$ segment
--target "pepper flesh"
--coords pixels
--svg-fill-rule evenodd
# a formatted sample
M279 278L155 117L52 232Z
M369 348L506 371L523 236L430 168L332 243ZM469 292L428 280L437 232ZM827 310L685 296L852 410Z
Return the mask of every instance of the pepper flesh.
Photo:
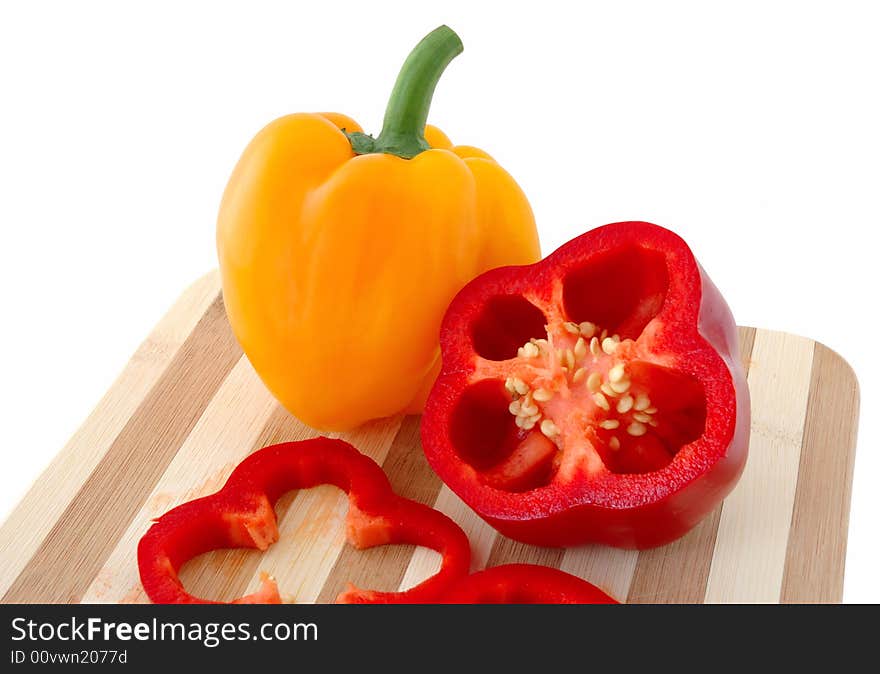
M508 537L538 545L565 546L597 542L630 549L661 545L682 536L711 511L735 485L746 461L750 413L748 391L739 353L735 321L722 297L678 235L650 223L631 222L608 225L579 236L536 265L492 270L472 281L454 298L441 327L443 369L429 397L422 425L422 442L428 461L444 482L490 524Z
M489 568L472 574L459 581L446 596L443 602L455 604L617 604L618 602L597 587L575 576L554 568L529 564L510 564Z
M158 518L138 544L138 562L142 586L153 603L218 603L196 597L185 591L177 572L184 562L200 554L217 548L250 547L264 550L279 538L273 505L286 491L332 483L349 494L349 509L346 522L346 535L349 542L359 549L394 543L409 543L434 549L442 555L441 569L432 577L404 592L381 592L350 587L336 599L341 603L431 603L439 600L453 584L469 572L470 556L469 542L460 528L445 515L427 506L395 495L381 467L342 440L316 438L304 441L284 443L263 448L245 459L233 472L222 489L214 494L182 504ZM275 580L264 575L261 590L231 603L282 603Z
M438 336L441 318L452 297L470 279L488 269L507 264L530 264L541 257L531 206L514 179L485 152L469 146L454 146L442 132L425 124L434 86L447 63L462 49L453 31L442 26L420 43L404 65L391 96L382 131L375 139L363 134L356 121L337 113L287 115L267 125L249 144L235 168L224 194L217 222L217 244L225 308L235 335L265 385L290 412L312 427L328 430L348 430L366 421L402 412L419 413L440 366Z

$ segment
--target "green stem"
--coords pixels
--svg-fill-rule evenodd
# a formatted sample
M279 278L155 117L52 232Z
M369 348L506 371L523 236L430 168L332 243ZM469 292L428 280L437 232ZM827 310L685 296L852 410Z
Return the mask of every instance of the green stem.
M424 136L424 130L434 90L444 70L453 59L464 50L461 40L453 30L444 25L429 33L412 51L404 63L397 78L386 109L382 130L376 138L360 133L347 133L356 154L385 153L409 159L430 148Z

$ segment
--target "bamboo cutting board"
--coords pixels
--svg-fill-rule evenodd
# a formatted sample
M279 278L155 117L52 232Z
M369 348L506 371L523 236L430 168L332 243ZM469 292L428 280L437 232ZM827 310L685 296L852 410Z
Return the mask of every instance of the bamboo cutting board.
M661 548L637 553L593 545L565 550L527 546L502 537L480 520L430 472L419 446L418 417L398 417L377 421L350 433L337 434L383 465L398 493L435 506L457 520L472 541L475 568L510 562L532 562L560 568L593 582L623 602L836 602L841 600L858 404L858 381L845 361L826 347L800 336L740 327L741 347L752 397L753 419L749 460L739 485L720 507L683 539ZM143 343L105 397L0 528L0 596L4 603L71 602L104 603L148 601L139 585L135 549L152 519L181 502L216 491L243 456L270 443L309 438L316 433L283 411L264 388L234 340L226 320L216 271L189 288ZM240 550L213 551L187 564L180 574L189 590L200 596L225 600L256 590L261 570L273 573L287 598L302 603L332 601L350 580L360 586L386 590L409 587L436 571L439 557L432 551L399 544L360 552L346 545L342 528L348 500L335 486L288 493L277 505L281 540L264 553Z

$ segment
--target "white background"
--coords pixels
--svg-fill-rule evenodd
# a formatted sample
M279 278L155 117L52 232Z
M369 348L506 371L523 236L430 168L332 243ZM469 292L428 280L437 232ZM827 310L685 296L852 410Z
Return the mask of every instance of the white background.
M0 517L4 517L91 409L154 324L189 282L215 266L214 221L224 183L246 142L268 121L287 112L337 110L353 115L368 131L377 132L388 92L404 55L429 29L446 22L459 32L466 48L440 82L430 118L456 141L485 148L516 177L534 206L545 253L588 228L613 221L641 218L671 227L684 236L728 300L739 323L789 331L818 339L848 358L861 380L862 410L855 470L845 589L847 602L880 601L880 545L876 522L880 509L878 433L874 412L880 406L877 295L880 270L880 125L878 17L871 2L727 2L432 3L336 2L321 3L5 2L0 7L0 190L4 461L0 475Z

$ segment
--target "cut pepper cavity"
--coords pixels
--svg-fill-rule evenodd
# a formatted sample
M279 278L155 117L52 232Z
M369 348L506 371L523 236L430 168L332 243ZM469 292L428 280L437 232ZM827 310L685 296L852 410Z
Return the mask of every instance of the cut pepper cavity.
M689 530L731 490L743 468L748 445L749 397L739 355L735 322L725 302L680 237L651 223L631 222L604 226L578 237L536 265L495 269L475 279L456 296L445 316L441 332L443 370L430 395L422 427L423 446L431 466L462 499L503 534L532 544L573 545L592 541L627 547L649 547L671 541Z

